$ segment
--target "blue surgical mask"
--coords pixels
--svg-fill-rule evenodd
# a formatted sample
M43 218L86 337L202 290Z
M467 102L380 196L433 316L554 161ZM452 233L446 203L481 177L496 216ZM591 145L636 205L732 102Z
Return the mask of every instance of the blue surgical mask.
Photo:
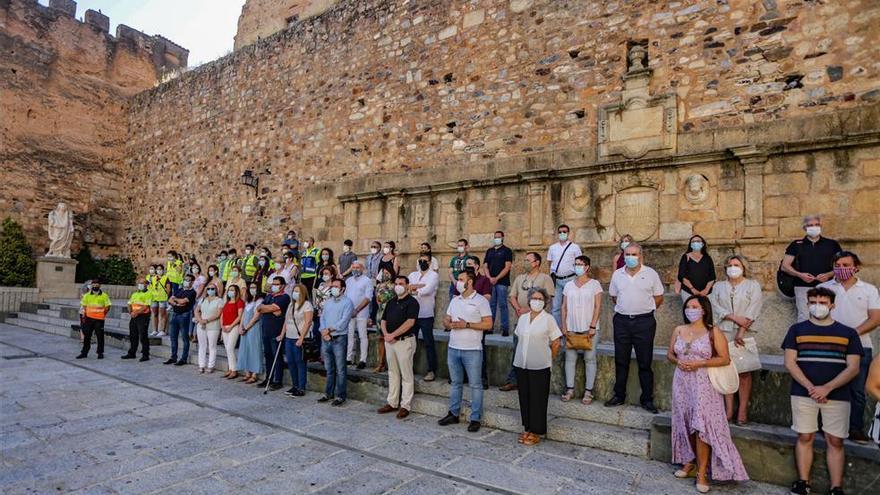
M690 246L693 251L700 251L703 249L704 245L703 243L698 241L690 242Z
M496 246L501 245L503 242L503 238L494 238L493 241Z
M560 241L565 241L568 239L568 235L570 235L566 232L565 232L557 234Z
M634 268L638 266L639 262L638 257L633 255L625 255L624 259L625 265L629 268Z
M576 265L574 267L574 271L577 276L582 276L586 271L586 266Z

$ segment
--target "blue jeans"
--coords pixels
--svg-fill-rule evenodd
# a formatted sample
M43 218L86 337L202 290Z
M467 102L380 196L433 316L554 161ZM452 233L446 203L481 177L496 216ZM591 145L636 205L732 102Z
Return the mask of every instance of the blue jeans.
M514 351L511 357L511 366L510 370L506 379L506 384L517 385L517 375L515 366L513 364L515 357L515 350L518 345L518 337L514 332L513 339L513 345Z
M428 372L437 372L437 357L433 331L434 317L429 317L427 318L417 318L416 323L418 330L421 334L421 338L426 349L426 353L428 366Z
M500 329L503 334L508 334L510 326L509 323L509 308L508 295L510 287L507 285L495 284L492 289L490 305L493 321L493 325L497 321L496 314L500 312Z
M280 355L277 364L275 357L278 352L278 347L280 344L276 339L277 335L272 332L263 331L262 336L262 345L266 371L266 377L272 384L282 384L282 371L284 363L280 361ZM272 367L274 362L275 366L273 371Z
M348 335L333 336L330 342L322 340L321 352L323 359L326 372L325 396L330 397L335 397L342 400L346 400L347 396L347 365L346 360Z
M285 356L291 377L293 387L300 390L305 390L306 386L306 364L304 360L303 352L302 348L296 345L297 339L290 339L285 337L284 342L284 348Z
M180 335L183 341L183 349L179 361L187 362L190 344L190 330L192 318L192 312L188 311L184 313L173 313L169 321L169 331L171 342L171 359L177 360L178 356L178 336Z
M860 362L859 373L850 384L851 400L850 429L860 431L864 433L864 415L866 404L865 383L873 355L871 348L864 348L862 358Z
M450 396L450 412L457 417L460 413L463 389L464 373L468 377L471 394L471 408L470 421L480 421L482 414L483 390L481 380L481 371L483 356L483 350L463 350L448 348L447 361L450 377L452 382Z
M557 280L555 284L555 293L553 299L552 309L551 313L560 328L561 328L561 311L563 299L563 293L564 287L569 281L573 280L573 276L563 280Z

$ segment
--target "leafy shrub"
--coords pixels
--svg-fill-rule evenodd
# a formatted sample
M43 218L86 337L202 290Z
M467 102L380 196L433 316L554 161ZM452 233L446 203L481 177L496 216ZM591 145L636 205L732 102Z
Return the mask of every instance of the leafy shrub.
M137 275L132 261L128 258L119 257L114 254L105 259L97 260L100 276L104 283L114 285L133 285L136 281Z
M79 284L98 277L100 272L97 261L93 257L87 244L83 244L81 249L74 258L78 261L76 268L75 281Z
M25 236L21 225L10 218L6 218L3 222L0 231L0 286L11 286L32 287L35 281L36 269L36 264L33 258L32 249Z

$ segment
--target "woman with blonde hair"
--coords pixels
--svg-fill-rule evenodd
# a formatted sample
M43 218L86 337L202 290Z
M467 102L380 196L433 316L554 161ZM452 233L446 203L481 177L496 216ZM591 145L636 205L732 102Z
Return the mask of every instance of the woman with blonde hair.
M745 338L754 336L755 330L754 324L761 311L763 299L760 283L753 279L748 278L748 267L746 259L738 253L727 257L725 261L726 280L716 283L709 297L719 327L729 342L734 342L737 348L746 348ZM752 372L739 373L740 383L738 393L739 404L736 415L736 423L740 425L747 423L747 411L752 385ZM734 419L734 394L725 395L726 411L728 422Z
M291 377L292 387L284 394L292 397L305 395L307 371L303 351L303 344L310 331L314 314L314 309L308 298L308 290L303 284L295 284L291 294L292 303L288 307L283 327L285 356Z

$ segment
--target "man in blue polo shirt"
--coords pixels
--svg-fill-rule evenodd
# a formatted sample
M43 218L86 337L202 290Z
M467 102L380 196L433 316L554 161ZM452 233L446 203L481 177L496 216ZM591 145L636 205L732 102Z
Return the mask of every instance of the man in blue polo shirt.
M270 287L270 293L265 296L262 303L258 306L256 311L261 315L262 342L266 371L266 379L259 383L257 387L264 387L268 384L270 390L279 390L282 386L282 363L275 363L275 359L280 340L283 336L283 325L287 309L290 303L290 296L284 293L286 282L282 276L276 276L272 281ZM274 362L274 370L272 368Z

